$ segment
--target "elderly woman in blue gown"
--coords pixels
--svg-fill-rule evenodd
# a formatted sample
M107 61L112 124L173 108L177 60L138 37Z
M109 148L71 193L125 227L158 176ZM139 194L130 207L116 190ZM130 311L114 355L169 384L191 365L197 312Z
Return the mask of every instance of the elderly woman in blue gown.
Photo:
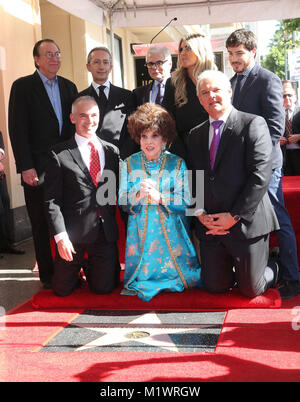
M180 292L185 289L201 286L200 274L201 270L194 247L190 239L189 218L185 215L190 201L186 163L181 158L166 151L166 147L172 142L176 133L175 122L166 110L155 104L146 103L138 108L129 118L128 128L131 136L141 147L141 151L132 155L124 161L121 170L121 180L119 192L119 204L129 215L127 231L125 259L124 288L120 294L136 295L143 300L148 301L161 291Z

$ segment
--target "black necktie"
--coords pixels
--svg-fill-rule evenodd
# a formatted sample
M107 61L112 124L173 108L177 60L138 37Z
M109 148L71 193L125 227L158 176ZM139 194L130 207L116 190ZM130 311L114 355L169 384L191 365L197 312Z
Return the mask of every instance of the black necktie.
M99 93L98 98L99 96L100 113L100 115L104 116L102 115L104 114L107 103L107 98L104 92L104 91L106 87L103 85L102 85L98 87Z
M242 80L244 76L242 74L238 74L240 75L237 75L236 85L235 87L234 94L232 102L233 106L237 107L237 101L240 93L241 85L241 80Z

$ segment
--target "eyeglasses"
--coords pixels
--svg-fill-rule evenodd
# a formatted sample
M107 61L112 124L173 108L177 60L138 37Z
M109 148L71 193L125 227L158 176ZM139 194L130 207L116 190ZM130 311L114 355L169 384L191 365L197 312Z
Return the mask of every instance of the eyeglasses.
M147 68L155 68L153 67L157 68L161 67L163 64L167 62L167 59L163 61L159 60L156 62L146 62L145 65Z
M295 95L291 94L285 94L284 93L283 98L289 97L293 97Z
M44 56L49 59L54 57L59 58L61 58L61 53L59 52L54 52L56 53L50 52L46 52Z

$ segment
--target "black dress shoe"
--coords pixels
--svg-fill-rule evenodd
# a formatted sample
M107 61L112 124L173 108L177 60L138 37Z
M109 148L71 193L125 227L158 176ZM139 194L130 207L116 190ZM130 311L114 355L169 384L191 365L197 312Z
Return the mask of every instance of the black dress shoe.
M278 288L278 290L282 299L283 300L287 300L300 295L300 282L298 281L292 281L282 280Z
M21 249L17 249L16 247L10 246L6 246L8 247L1 248L0 251L1 253L10 254L21 255L25 254L25 251Z
M271 286L272 288L276 288L277 283L278 284L280 272L280 267L278 263L278 262L270 260L269 259L268 265L272 270L274 274L274 278Z
M274 280L272 288L273 287L274 287L278 284L281 279L282 273L282 267L280 259L279 250L279 248L278 247L274 247L270 252L269 254L268 265L273 271L274 273Z

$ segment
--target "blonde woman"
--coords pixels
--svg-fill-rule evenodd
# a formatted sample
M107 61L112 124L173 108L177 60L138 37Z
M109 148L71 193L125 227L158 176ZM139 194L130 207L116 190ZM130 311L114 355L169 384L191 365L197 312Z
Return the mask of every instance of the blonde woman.
M217 70L214 60L214 56L210 41L203 34L191 34L181 39L179 43L177 67L172 76L167 82L164 96L163 105L171 114L175 119L178 136L171 146L170 151L184 158L186 157L186 139L190 130L207 119L208 115L198 100L196 93L196 85L199 74L205 70Z

